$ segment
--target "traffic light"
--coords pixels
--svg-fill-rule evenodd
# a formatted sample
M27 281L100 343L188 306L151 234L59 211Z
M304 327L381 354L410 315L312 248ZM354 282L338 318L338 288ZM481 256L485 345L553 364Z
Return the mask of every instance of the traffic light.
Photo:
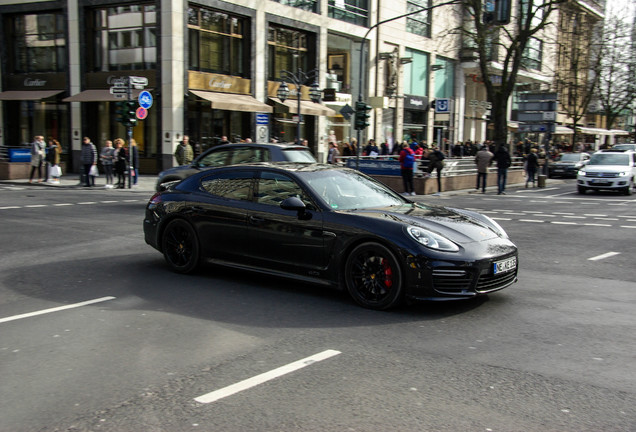
M124 123L126 123L127 115L127 105L126 107L127 102L125 101L118 101L117 100L116 105L117 122Z
M369 111L373 108L362 101L357 101L355 107L355 124L354 126L355 130L362 130L366 129L369 125L369 120L370 116Z
M135 126L137 122L136 113L137 103L134 101L127 101L126 104L126 126Z

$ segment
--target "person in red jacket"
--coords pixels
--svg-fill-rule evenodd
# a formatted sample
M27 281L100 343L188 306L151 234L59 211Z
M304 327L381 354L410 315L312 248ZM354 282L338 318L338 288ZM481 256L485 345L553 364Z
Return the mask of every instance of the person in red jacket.
M403 193L406 195L417 195L414 191L413 180L413 169L415 162L415 152L411 149L407 143L403 143L401 152L398 159L400 163L401 169L401 173L405 192Z

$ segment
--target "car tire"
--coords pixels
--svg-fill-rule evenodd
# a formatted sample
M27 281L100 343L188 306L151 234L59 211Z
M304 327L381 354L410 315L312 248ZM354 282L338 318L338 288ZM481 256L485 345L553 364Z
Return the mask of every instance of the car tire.
M581 194L585 194L587 190L585 187L579 186L578 187L578 193Z
M356 246L348 256L345 266L345 284L350 295L356 303L365 308L377 310L384 310L399 305L402 301L404 296L403 279L403 272L396 257L387 247L375 242L368 242Z
M195 231L191 224L182 219L173 219L166 227L163 232L162 239L162 250L166 261L172 270L179 273L189 273L195 270L199 263L200 259L200 251L199 242Z
M634 184L630 184L631 185L627 185L629 186L625 188L624 193L625 195L630 196L632 195L633 191Z

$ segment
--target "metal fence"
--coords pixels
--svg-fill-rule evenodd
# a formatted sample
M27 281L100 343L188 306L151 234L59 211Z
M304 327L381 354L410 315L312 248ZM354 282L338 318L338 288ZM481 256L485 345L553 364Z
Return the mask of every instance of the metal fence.
M474 155L465 157L446 157L444 160L444 168L442 171L442 176L455 176L473 174L477 172ZM398 158L396 155L381 155L379 156L360 156L360 160L364 166L359 169L364 172L367 167L376 163L379 165L391 162L396 163ZM428 171L428 159L422 159L416 163L414 170L414 175L419 176ZM511 157L512 164L509 170L514 171L522 171L524 168L524 162L522 157ZM355 166L355 162L356 156L343 156L339 158L339 164L351 166ZM489 168L489 172L495 172L497 168L494 161Z

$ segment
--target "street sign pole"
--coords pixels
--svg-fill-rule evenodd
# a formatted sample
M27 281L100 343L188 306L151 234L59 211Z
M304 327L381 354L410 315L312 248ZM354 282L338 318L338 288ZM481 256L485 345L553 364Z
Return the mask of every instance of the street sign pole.
M134 154L132 142L133 130L132 124L128 121L127 128L127 135L129 146L129 164L130 164L128 172L128 189L132 188L132 181L134 166ZM127 98L128 102L133 102L132 93L132 85L133 87L132 77L128 77L127 84Z

